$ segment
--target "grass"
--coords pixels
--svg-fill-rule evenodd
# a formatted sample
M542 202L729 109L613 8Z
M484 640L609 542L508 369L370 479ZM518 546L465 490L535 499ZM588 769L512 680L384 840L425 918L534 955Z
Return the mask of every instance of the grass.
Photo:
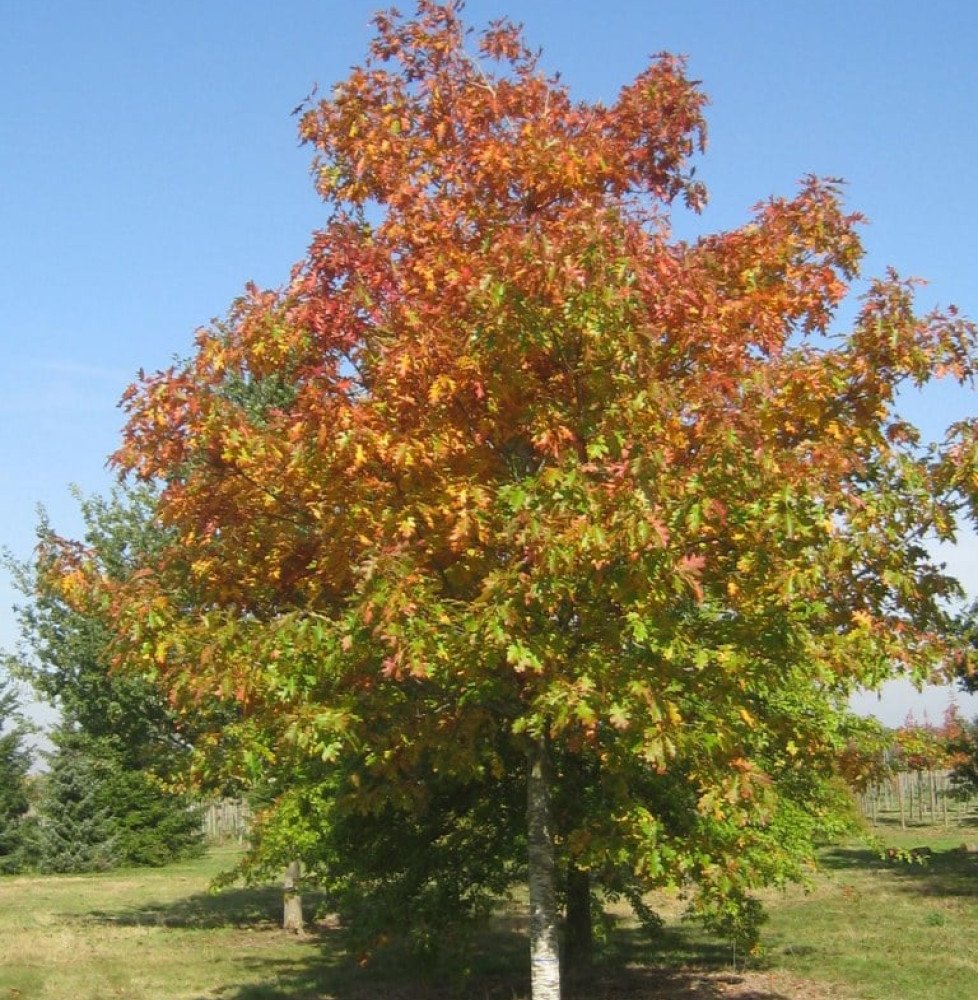
M405 973L405 957L394 948L379 954L365 969L343 951L338 934L324 926L300 940L278 929L281 897L277 887L206 892L208 880L232 862L232 853L218 850L201 860L160 870L134 870L87 876L8 877L0 879L0 1000L363 1000L367 998L512 1000L526 995L526 949L521 916L504 912L480 943L469 982L419 983ZM925 865L889 861L855 843L826 850L811 892L796 889L767 898L771 919L765 934L765 953L753 972L732 971L730 948L672 920L652 946L624 921L612 934L595 981L570 995L591 1000L677 996L763 1000L840 997L854 1000L954 1000L973 995L978 970L978 854L954 850L963 840L978 839L975 830L902 829L879 831L888 842L905 849L927 845L934 851Z
M974 831L948 830L943 827L899 829L877 830L887 844L905 850L926 846L933 852L920 863L887 860L858 844L835 847L823 853L822 871L809 895L794 890L770 901L772 917L765 939L768 962L798 974L845 986L849 995L860 1000L955 1000L974 995L978 975L978 854L957 850L962 842L976 840Z
M149 1000L224 997L238 1000L302 996L291 989L300 982L298 970L318 957L315 943L300 942L278 930L275 923L281 896L276 890L233 890L216 896L206 893L207 882L231 861L227 852L215 852L205 859L160 870L143 869L86 876L17 877L0 879L0 977L0 997L46 1000Z

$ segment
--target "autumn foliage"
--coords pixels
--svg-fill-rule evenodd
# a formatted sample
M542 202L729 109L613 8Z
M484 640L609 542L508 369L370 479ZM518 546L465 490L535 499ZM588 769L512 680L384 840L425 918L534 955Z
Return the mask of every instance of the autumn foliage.
M851 689L908 668L922 676L957 656L943 600L957 589L928 556L925 538L953 539L957 515L971 512L977 483L974 427L969 422L932 447L897 412L898 390L942 377L969 383L976 367L975 328L952 313L917 316L910 284L891 274L867 284L850 331L839 331L834 319L860 268L859 218L842 207L838 182L806 178L796 194L760 203L747 226L687 243L672 237L668 214L676 202L698 210L706 198L690 164L705 142L704 97L676 57L660 55L609 104L574 101L564 83L545 77L517 29L502 21L470 37L455 5L422 1L414 18L381 13L368 60L300 118L327 218L282 290L248 289L224 321L199 332L191 360L142 379L126 393L127 428L115 461L122 472L164 484L158 515L171 541L155 560L119 584L90 573L83 550L66 550L61 583L76 602L100 603L114 624L119 665L151 674L184 713L214 698L238 704L238 722L198 744L201 773L278 774L283 800L328 771L343 815L391 806L423 815L440 780L486 786L520 765L523 744L544 738L553 752L558 873L577 867L610 885L671 885L700 893L694 906L722 915L753 886L799 875L824 812L820 788L840 746L839 711Z

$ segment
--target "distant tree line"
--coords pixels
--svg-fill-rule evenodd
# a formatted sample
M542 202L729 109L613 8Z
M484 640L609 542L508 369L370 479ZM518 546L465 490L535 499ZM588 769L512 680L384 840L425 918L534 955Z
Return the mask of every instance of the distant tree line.
M919 821L949 822L949 806L957 804L958 816L971 798L978 795L978 720L966 721L953 702L944 713L940 722L918 721L911 712L900 726L888 729L872 719L861 720L854 725L852 736L842 754L841 768L868 818L875 820L877 811L898 813L902 824L915 818Z

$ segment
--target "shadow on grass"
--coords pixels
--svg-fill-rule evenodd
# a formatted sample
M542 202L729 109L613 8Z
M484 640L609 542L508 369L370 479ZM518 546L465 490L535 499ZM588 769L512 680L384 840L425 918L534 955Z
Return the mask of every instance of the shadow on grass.
M222 928L277 934L288 940L287 954L261 955L243 952L237 966L251 982L210 989L206 1000L478 1000L522 1000L529 997L528 954L524 918L502 913L479 935L466 959L425 969L397 941L368 957L350 954L345 948L342 933L323 924L312 924L313 932L296 939L280 931L281 889L272 887L225 890L217 894L201 893L173 902L146 905L119 911L92 911L84 918L107 924L207 930ZM653 940L635 927L616 927L602 946L596 966L587 978L568 976L566 1000L660 1000L677 997L700 1000L789 1000L783 994L751 986L741 975L730 971L730 949L698 934L693 928L662 929ZM315 904L310 894L305 897L311 913Z
M918 862L882 857L868 849L834 848L823 855L822 862L827 869L835 871L851 871L855 870L885 872L894 876L900 889L925 896L978 897L978 853L953 850L925 852Z
M257 980L245 986L215 991L207 996L229 1000L528 1000L530 994L525 940L520 939L519 965L506 973L491 975L481 972L452 977L422 978L386 963L384 968L361 969L342 964L330 966L315 958L298 961L250 961L246 964ZM586 978L566 976L563 996L568 1000L674 1000L680 996L689 1000L790 1000L786 994L755 985L756 980L732 971L654 966L613 968L602 965Z
M728 969L737 960L730 946L716 939L707 937L701 929L691 923L678 926L661 927L653 936L633 925L616 927L599 949L599 965L611 969L636 968L692 968L708 970Z
M107 911L95 910L86 914L86 919L123 926L163 926L190 929L240 928L269 929L280 926L282 914L282 889L274 886L255 888L228 889L215 893L198 893L173 902L151 903L123 910Z
M523 918L502 916L480 934L468 958L454 965L450 963L426 972L396 944L376 954L365 967L360 967L350 956L331 951L329 941L322 943L318 955L300 964L281 963L275 970L260 962L253 964L262 981L218 994L225 1000L524 1000L530 996L528 945ZM682 930L662 930L653 941L636 927L618 928L602 946L595 966L588 975L566 974L563 994L566 1000L668 1000L681 996L692 1000L789 1000L784 994L748 987L743 976L729 970L730 956L728 948Z

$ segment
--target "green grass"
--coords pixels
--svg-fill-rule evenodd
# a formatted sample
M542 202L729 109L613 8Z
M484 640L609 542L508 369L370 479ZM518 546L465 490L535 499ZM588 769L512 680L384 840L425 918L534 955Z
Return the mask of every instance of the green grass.
M975 995L978 978L978 854L956 850L965 838L960 831L937 828L880 832L888 844L908 851L921 845L934 851L920 863L883 860L877 853L855 844L826 850L814 889L808 895L794 890L770 901L771 920L765 939L768 962L795 973L846 986L849 995L867 1000L958 1000Z
M382 997L455 997L458 980L437 986L404 973L409 963L395 945L373 957L365 968L343 949L340 935L325 921L300 939L279 929L282 899L279 887L229 889L215 894L206 890L211 878L234 864L234 850L215 850L203 859L158 870L136 869L94 875L0 877L0 1000L215 1000L322 1000L364 1000ZM519 927L504 914L480 942L481 954L476 956L481 983L498 985L504 980L522 991L525 944ZM304 899L310 913L318 906L315 896Z
M201 860L160 870L141 869L86 876L17 877L0 879L0 955L0 997L46 1000L149 1000L223 997L244 1000L315 995L294 991L315 985L303 971L320 963L316 941L298 941L275 927L281 896L275 889L233 890L214 896L205 891L210 879L231 862L229 852L217 852Z
M223 849L197 861L160 870L133 870L88 876L9 877L0 879L0 1000L324 1000L498 998L508 1000L526 996L526 949L522 916L504 911L470 958L471 981L424 982L407 973L406 957L394 947L378 953L364 969L343 950L339 934L324 924L300 940L278 929L281 895L276 887L207 893L208 880L233 861L233 852ZM978 970L978 854L952 850L975 832L896 828L880 833L901 849L927 845L935 851L925 864L893 863L857 844L828 849L809 893L796 889L767 897L771 918L764 936L765 951L754 974L730 976L730 948L677 921L671 921L652 946L625 920L615 929L605 949L596 984L570 992L574 997L763 997L770 1000L836 996L861 1000L956 1000L975 995ZM677 911L676 901L663 900L666 911Z

